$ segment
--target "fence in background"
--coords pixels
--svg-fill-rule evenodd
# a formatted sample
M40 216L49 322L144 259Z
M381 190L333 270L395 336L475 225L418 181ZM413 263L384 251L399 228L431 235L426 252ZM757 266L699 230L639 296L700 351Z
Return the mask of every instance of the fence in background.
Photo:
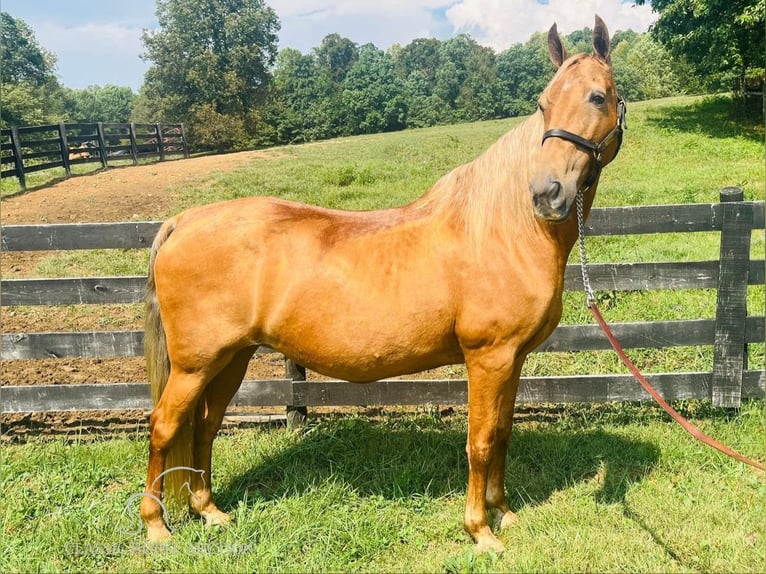
M183 124L99 123L66 123L29 127L14 127L0 130L0 177L17 177L22 190L26 190L26 174L53 168L63 167L67 177L71 176L71 166L84 163L99 162L105 169L110 161L131 159L134 165L141 159L157 157L161 161L170 155L182 155L188 158L188 149Z
M747 369L747 344L765 341L765 316L747 316L747 285L764 285L765 266L763 258L751 259L751 230L764 228L764 202L744 202L740 188L723 189L720 203L593 209L588 221L586 234L603 236L720 231L720 259L710 261L594 264L589 267L592 286L597 290L631 291L661 289L717 289L717 317L686 320L614 323L614 332L625 348L657 348L704 345L714 346L713 371L657 373L646 376L666 399L711 399L716 406L737 407L742 398L764 397L765 383L764 371ZM232 401L233 406L286 406L291 410L317 406L433 404L461 404L467 402L466 380L387 380L361 385L337 381L305 381L305 369L288 361L285 379L245 381ZM2 251L149 248L160 222L2 226ZM5 386L0 389L3 413L152 408L148 386L144 383ZM138 303L143 300L145 276L2 280L2 306L104 304ZM2 360L53 358L135 356L143 354L143 333L139 331L2 333ZM650 400L648 396L629 375L592 375L576 376L522 377L518 398L521 403L562 402L600 402ZM535 352L607 350L611 347L596 325L561 325ZM567 265L565 289L581 290L579 265Z

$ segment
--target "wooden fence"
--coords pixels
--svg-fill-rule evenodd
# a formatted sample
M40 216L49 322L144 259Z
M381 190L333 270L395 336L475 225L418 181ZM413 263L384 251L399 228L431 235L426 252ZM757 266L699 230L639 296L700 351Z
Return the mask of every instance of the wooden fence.
M764 371L747 369L747 344L765 341L764 316L747 316L747 285L764 285L764 259L751 259L751 230L764 228L764 202L742 202L742 189L728 188L721 193L721 203L593 209L587 225L587 234L593 236L716 231L721 233L720 259L708 261L594 264L589 267L592 286L597 290L631 291L657 289L718 289L716 318L613 324L614 332L625 348L656 348L703 345L715 346L712 372L679 372L651 374L647 377L666 399L712 399L716 406L737 407L742 398L764 397ZM245 381L232 401L232 406L286 406L293 409L317 406L435 404L464 404L468 397L466 380L387 380L361 385L335 381L305 382L305 370L289 362L285 379ZM15 225L2 227L2 251L148 248L159 226L157 222L44 225ZM148 384L142 383L8 386L0 388L3 413L116 409L151 409ZM2 281L2 306L136 303L143 300L145 277L101 277L65 279L22 279ZM77 357L135 356L142 354L143 333L139 331L96 332L2 333L2 360ZM519 391L520 403L642 401L650 398L628 374L577 376L523 377ZM606 350L610 347L597 325L561 325L536 352ZM581 290L579 265L568 265L565 284L567 290Z
M71 175L71 166L84 163L99 162L105 169L110 161L130 159L135 166L139 159L157 157L161 161L171 154L180 154L188 158L188 150L183 124L99 123L62 123L42 126L14 127L0 130L0 177L17 177L22 190L26 190L26 174L47 169L63 167L67 177Z

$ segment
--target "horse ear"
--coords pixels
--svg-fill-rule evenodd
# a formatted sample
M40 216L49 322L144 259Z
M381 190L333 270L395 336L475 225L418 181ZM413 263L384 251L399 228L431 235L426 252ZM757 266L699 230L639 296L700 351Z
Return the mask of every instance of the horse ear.
M610 40L607 28L603 20L597 15L595 17L595 27L593 31L593 45L594 51L597 56L611 66L610 47Z
M561 41L561 39L558 33L556 23L554 23L548 33L548 42L549 54L551 61L557 69L558 69L569 56Z

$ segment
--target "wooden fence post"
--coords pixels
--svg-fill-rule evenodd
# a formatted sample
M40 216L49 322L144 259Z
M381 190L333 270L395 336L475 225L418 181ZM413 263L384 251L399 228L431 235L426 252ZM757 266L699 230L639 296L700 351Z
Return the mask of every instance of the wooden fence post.
M296 430L301 427L307 415L307 406L296 406L294 400L292 405L287 405L287 429ZM297 364L290 359L285 358L285 368L286 378L295 381L306 381L306 368ZM294 390L292 394L295 399L296 393Z
M26 191L26 185L23 161L20 138L17 126L11 126L11 143L13 151L14 161L15 167L22 191Z
M156 125L156 129L158 145L158 149L160 161L165 161L165 150L163 138L163 134L161 124L157 123Z
M66 127L64 123L60 122L58 127L59 135L59 142L62 160L65 170L66 176L69 177L71 176L71 166L69 158L69 151L67 138L66 133Z
M746 364L745 322L747 315L747 293L750 262L750 248L753 219L752 205L743 201L743 189L736 187L726 187L720 193L722 219L719 275L717 297L713 370L711 395L714 407L740 408L743 374Z
M137 140L135 123L131 122L129 128L129 133L131 150L131 154L133 161L133 165L137 165L138 161L138 157Z
M180 123L181 134L183 149L184 157L188 159L189 157L189 152L186 137L185 130L183 122L181 125Z
M99 146L99 153L103 169L108 167L108 162L106 145L104 131L103 122L97 122L97 138Z

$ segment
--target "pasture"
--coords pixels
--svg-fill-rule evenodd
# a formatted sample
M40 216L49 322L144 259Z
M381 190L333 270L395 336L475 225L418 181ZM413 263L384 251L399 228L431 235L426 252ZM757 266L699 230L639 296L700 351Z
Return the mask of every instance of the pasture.
M214 452L218 499L236 521L227 531L205 530L197 520L180 523L174 542L163 550L142 547L142 536L130 534L138 508L125 508L141 487L147 447L144 432L96 442L75 438L4 447L2 473L4 551L0 560L3 570L339 571L483 571L514 570L763 571L764 531L760 512L766 499L764 484L748 470L698 445L650 406L587 407L574 405L561 410L550 406L519 417L511 447L506 481L521 522L501 537L509 550L501 556L474 557L461 525L466 469L464 415L438 416L438 411L389 412L372 419L355 415L317 417L299 434L268 427L241 430L220 439ZM423 193L436 178L458 164L472 159L515 122L498 121L345 139L279 149L230 172L214 175L171 193L175 211L189 205L245 195L268 194L334 207L365 209L399 205ZM629 105L627 139L619 157L604 173L595 206L713 202L723 186L741 185L747 199L764 199L763 130L743 128L728 118L726 99L681 98ZM608 321L714 316L715 293L700 291L600 294ZM588 243L591 261L717 258L717 234L697 234L693 243L674 237L595 238ZM729 418L703 404L682 405L705 431L749 455L763 459L763 402L746 403L738 417ZM39 263L38 275L145 273L145 254L127 253L119 259L96 253L54 255ZM612 353L532 355L526 374L622 372ZM659 351L633 350L630 356L646 371L709 370L713 355L707 348L678 348ZM564 322L586 321L583 295L572 292L565 299ZM763 314L763 287L749 289L751 312ZM764 368L763 344L749 347L750 368ZM764 251L763 231L753 234L753 250Z

